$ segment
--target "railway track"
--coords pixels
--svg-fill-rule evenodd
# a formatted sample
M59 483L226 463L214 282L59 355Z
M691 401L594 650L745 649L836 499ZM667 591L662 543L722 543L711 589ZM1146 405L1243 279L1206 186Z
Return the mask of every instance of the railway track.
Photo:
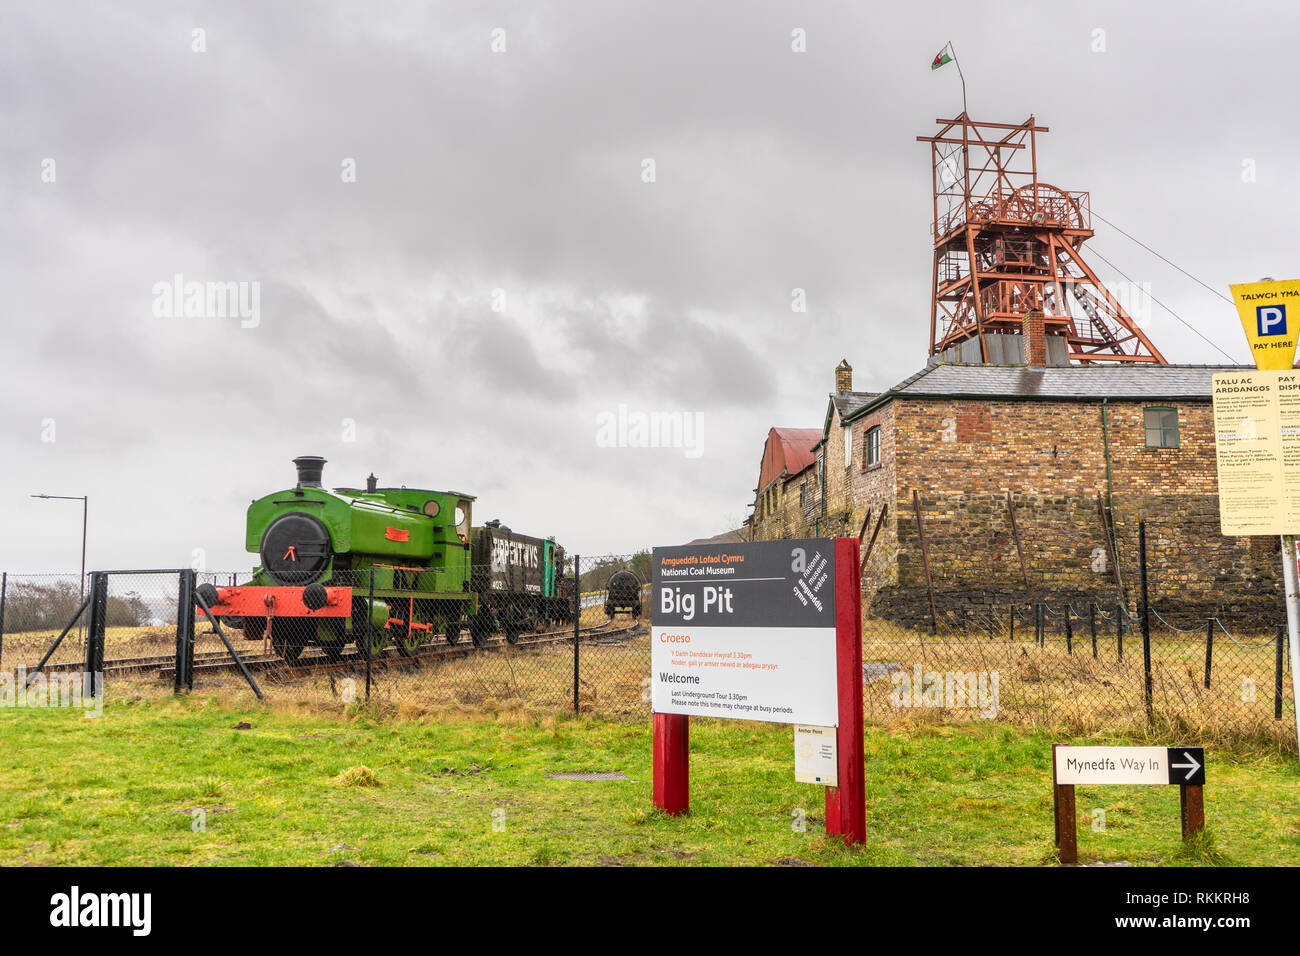
M499 650L508 646L519 648L560 643L573 640L572 629L523 635L511 646L501 634L495 634L480 648L466 638L456 644L430 643L403 654L391 646L371 659L372 669L400 669L467 656L475 652ZM304 656L292 665L277 655L252 650L257 644L250 644L249 652L240 654L241 660L250 671L276 670L297 676L349 670L365 666L365 656L352 650L333 661L321 653ZM155 671L160 679L172 679L175 672L175 654L169 653L126 658L105 659L103 671L105 677ZM225 650L194 653L194 673L238 672L238 666ZM641 627L639 620L620 627L612 627L610 622L584 627L580 632L584 639L599 641L614 640L631 635ZM49 662L41 669L45 673L81 672L85 661L78 659L73 661Z
M169 665L174 665L175 657L174 653L128 658L108 659L104 661L104 675L146 671ZM73 661L53 662L47 663L42 670L48 673L80 672L84 667L84 660L79 659ZM229 654L223 650L219 652L204 652L195 654L195 662L196 666L201 662L229 659Z
M483 651L498 651L509 646L515 649L572 642L573 630L567 630L522 635L511 645L500 634L494 635L481 647L465 639L455 644L430 643L403 654L391 646L370 659L372 670L397 670L418 668L422 665L461 658ZM260 672L273 671L278 679L293 679L321 674L364 669L366 661L364 655L352 650L333 661L323 654L301 658L292 665L276 655L253 655L241 658L249 671ZM584 639L601 643L629 636L639 631L643 625L637 621L621 627L611 627L611 622L582 628L580 632ZM200 661L197 654L193 669L196 675L238 671L238 665L226 652L203 656L216 659ZM172 679L175 673L174 657L169 657L158 669L159 679Z

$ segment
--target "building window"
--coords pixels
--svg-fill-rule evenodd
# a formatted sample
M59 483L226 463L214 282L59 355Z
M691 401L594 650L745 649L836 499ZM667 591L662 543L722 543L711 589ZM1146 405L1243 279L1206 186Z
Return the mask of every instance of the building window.
M867 430L865 437L864 466L868 468L880 464L881 456L881 427L877 425Z
M845 427L843 430L845 450L845 458L844 460L846 469L851 466L852 456L852 438L853 432L852 427Z
M1150 448L1179 448L1179 438L1177 409L1168 407L1149 407L1144 410L1144 419L1146 446Z

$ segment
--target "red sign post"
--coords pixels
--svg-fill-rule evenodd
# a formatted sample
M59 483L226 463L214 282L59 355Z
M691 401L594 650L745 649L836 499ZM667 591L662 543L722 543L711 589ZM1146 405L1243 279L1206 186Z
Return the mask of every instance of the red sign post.
M840 836L849 845L865 843L865 776L861 618L861 583L858 539L838 537L835 541L835 584L837 729L838 787L825 789L826 833ZM689 715L658 713L653 714L653 804L668 814L683 814L689 812Z
M839 720L837 730L839 787L827 788L825 798L826 833L840 835L848 846L865 842L865 781L862 650L861 625L861 586L858 539L836 538L837 683Z

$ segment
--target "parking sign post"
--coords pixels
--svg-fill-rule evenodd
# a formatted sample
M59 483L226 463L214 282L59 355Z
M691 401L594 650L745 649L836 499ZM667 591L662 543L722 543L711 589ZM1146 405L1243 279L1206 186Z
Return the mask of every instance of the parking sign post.
M1226 536L1280 534L1297 743L1300 747L1300 702L1295 699L1300 683L1300 578L1296 532L1300 530L1300 511L1294 508L1285 490L1300 479L1294 464L1299 439L1297 410L1292 398L1300 382L1300 370L1294 369L1297 342L1300 337L1300 280L1264 280L1230 286L1258 374L1251 375L1215 374L1214 379L1215 434L1222 534Z

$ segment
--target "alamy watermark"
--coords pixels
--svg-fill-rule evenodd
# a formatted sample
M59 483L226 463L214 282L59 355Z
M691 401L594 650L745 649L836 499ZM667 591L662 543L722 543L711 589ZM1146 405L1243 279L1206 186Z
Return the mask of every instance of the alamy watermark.
M72 885L68 893L57 893L50 897L51 910L49 920L51 926L61 928L91 927L96 928L129 928L136 937L150 936L152 899L151 893L104 893L82 892L78 885Z
M37 672L29 677L25 666L19 666L15 672L0 672L0 707L13 708L75 707L85 710L87 718L103 716L103 674L86 672L52 673Z
M177 272L170 281L159 281L152 286L153 301L152 310L154 316L160 318L239 318L241 328L256 328L260 323L260 281L186 281L184 275Z
M616 411L603 411L596 416L596 445L602 448L664 448L683 449L686 459L699 459L702 455L703 414L699 412L649 412L632 410L625 404L619 404Z
M977 709L981 717L992 719L997 716L999 708L999 671L925 671L918 662L911 671L903 670L895 671L891 676L892 685L891 702L896 708L919 707L966 709Z

